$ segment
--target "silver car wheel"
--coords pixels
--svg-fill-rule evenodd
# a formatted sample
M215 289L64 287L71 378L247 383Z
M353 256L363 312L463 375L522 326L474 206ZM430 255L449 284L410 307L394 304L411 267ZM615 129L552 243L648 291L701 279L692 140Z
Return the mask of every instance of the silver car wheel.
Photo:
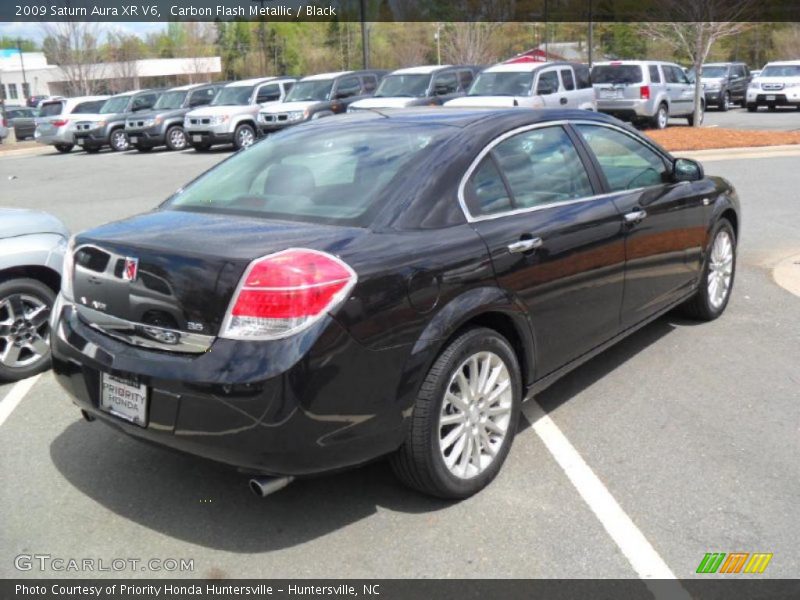
M667 127L669 117L666 108L660 105L657 115L658 128L663 129Z
M129 144L127 136L124 131L118 130L112 134L111 144L114 149L118 151L123 151L128 149Z
M50 313L50 308L45 302L31 295L25 294L14 294L0 300L0 363L9 368L20 368L29 366L39 361L49 354L49 331L48 320Z
M513 399L512 383L508 368L504 361L495 353L484 351L469 356L454 372L446 389L438 424L440 453L449 472L461 479L468 479L478 476L492 463L508 435Z
M715 310L720 308L724 303L730 291L734 257L732 240L728 232L723 230L718 233L714 241L711 252L707 282L708 301Z
M179 128L174 128L170 133L170 140L171 146L177 150L181 150L185 148L187 144L186 136L183 130Z
M252 130L248 128L244 127L239 131L238 137L239 147L244 148L251 146L255 140L255 136Z

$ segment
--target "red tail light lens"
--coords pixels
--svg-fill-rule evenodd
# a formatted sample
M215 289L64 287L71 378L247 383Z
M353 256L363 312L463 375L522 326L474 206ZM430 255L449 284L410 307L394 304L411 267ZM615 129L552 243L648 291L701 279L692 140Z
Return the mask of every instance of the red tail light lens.
M640 98L643 99L650 99L650 90L649 86L641 86L640 89Z
M356 274L346 263L328 253L307 249L290 249L257 259L250 264L238 287L222 326L221 337L232 339L266 340L284 338L307 328L347 298L357 280Z
M68 124L69 120L64 119L66 120L56 120L52 121L52 124L56 127L60 127Z

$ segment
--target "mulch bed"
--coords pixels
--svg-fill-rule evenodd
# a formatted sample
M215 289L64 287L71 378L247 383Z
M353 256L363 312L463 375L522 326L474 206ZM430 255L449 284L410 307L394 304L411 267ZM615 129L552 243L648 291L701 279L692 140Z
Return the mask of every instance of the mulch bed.
M800 131L773 131L728 129L713 127L705 127L671 126L664 130L650 130L643 132L669 151L715 149L783 145L800 144Z

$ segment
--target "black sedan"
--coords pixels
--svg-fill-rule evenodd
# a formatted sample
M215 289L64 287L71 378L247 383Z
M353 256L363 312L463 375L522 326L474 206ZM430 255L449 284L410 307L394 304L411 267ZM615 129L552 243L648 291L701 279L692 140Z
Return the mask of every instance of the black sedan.
M636 131L610 117L583 111L443 109L359 113L291 128L229 158L183 188L154 211L85 232L74 237L65 262L62 293L53 314L53 360L56 376L89 420L102 420L135 437L226 463L252 475L251 486L263 495L298 477L353 466L387 455L399 478L416 489L441 497L462 498L478 492L496 476L511 448L522 400L610 345L677 306L701 320L715 319L724 311L732 289L740 218L737 194L726 180L705 176L699 163L673 157Z

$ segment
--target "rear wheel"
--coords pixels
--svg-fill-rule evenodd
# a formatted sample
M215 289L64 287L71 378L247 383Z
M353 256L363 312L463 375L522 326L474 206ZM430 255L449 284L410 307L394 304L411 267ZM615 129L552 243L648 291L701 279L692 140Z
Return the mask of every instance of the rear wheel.
M17 380L32 376L48 368L50 364L49 329L48 321L55 297L54 291L38 280L24 278L10 280L0 284L0 380Z
M63 153L70 153L74 146L73 144L55 144L55 147L58 152Z
M659 106L654 116L651 120L651 126L657 129L664 129L668 126L669 117L668 108L666 104L662 103Z
M711 241L706 253L706 258L697 292L683 307L685 313L690 317L706 321L715 319L723 313L727 305L733 285L736 265L736 238L731 223L726 219L721 219L712 230Z
M705 106L703 102L700 103L699 119L697 122L698 126L702 124L704 120ZM690 127L693 127L695 124L695 116L693 112L687 117L687 121Z
M178 151L186 149L188 142L186 135L182 127L178 126L173 126L168 129L166 133L166 145L169 150Z
M487 328L473 328L461 334L443 350L430 369L419 391L404 444L390 459L394 472L406 485L428 494L446 498L466 498L486 487L499 472L512 444L518 421L522 392L520 370L516 355L507 340L495 331Z

